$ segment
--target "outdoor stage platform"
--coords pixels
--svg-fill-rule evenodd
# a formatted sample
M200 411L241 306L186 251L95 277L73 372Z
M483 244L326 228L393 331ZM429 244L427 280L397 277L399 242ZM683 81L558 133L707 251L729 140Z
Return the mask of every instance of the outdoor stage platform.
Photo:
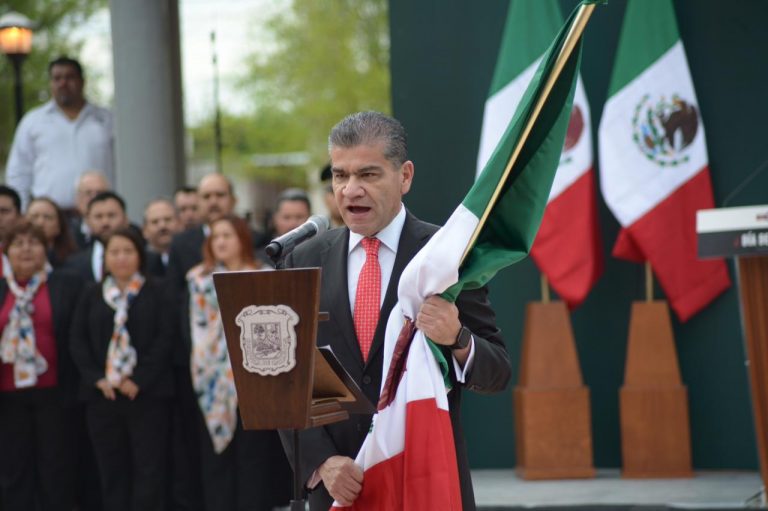
M513 470L473 470L472 475L478 511L489 511L527 510L544 511L555 510L562 511L580 510L613 511L659 511L667 509L696 510L734 510L766 508L759 495L762 485L758 472L699 471L690 479L621 479L619 470L598 470L595 479L544 481L525 481L517 477Z

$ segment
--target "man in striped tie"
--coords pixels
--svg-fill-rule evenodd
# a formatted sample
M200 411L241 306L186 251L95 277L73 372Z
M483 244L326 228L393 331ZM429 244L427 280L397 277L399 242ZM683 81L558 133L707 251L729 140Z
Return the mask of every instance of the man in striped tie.
M286 267L323 267L320 310L331 312L329 321L318 324L317 345L330 345L337 357L371 402L378 402L383 368L383 342L387 319L397 300L397 285L403 269L439 227L416 219L402 204L402 198L410 189L414 175L414 164L408 159L405 129L397 120L376 112L360 112L346 117L332 129L329 139L333 192L346 227L331 230L299 246L286 260ZM510 361L487 298L487 288L461 293L455 305L436 296L427 298L416 320L417 327L442 348L452 367L449 372L453 390L448 395L459 469L464 510L475 509L467 457L459 419L461 387L484 393L503 391L511 377ZM303 431L301 435L301 475L307 486L311 510L328 510L334 499L343 505L352 504L364 484L362 470L353 461L371 425L371 415L353 415L347 421ZM291 461L293 447L290 435L282 435L283 442Z

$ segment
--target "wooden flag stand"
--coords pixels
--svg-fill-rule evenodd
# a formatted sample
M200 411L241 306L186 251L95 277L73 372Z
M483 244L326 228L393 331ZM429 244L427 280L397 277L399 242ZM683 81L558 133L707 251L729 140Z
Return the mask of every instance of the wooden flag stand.
M291 503L291 511L304 509L300 464L299 430L347 420L350 413L374 413L375 409L329 349L318 349L316 345L317 320L328 320L328 313L319 313L320 268L214 273L214 281L237 392L239 409L244 429L280 429L293 430L294 448L294 499Z
M663 300L652 301L652 277L650 265L646 262L646 302L633 302L630 322L624 384L620 390L620 414L623 467L622 478L681 478L692 477L691 450L687 389L682 383L667 302Z
M549 301L549 291L546 279L542 276L542 302L527 303L521 359L519 383L513 391L515 418L517 471L520 478L529 479L594 478L589 389L583 383L568 311L563 301Z

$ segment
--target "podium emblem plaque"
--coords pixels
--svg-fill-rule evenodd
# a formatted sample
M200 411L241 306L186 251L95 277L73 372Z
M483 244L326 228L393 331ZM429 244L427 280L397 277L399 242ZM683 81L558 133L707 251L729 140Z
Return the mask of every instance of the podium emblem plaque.
M272 376L288 372L294 368L296 364L297 335L294 327L299 323L299 316L293 309L285 305L264 305L260 306L250 305L243 308L235 318L235 323L240 327L240 345L242 352L242 365L246 371L264 376Z

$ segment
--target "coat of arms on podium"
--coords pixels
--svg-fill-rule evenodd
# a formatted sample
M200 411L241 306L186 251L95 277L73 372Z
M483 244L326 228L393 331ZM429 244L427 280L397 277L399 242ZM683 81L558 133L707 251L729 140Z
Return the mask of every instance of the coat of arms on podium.
M240 344L243 356L243 366L245 370L264 376L281 374L289 371L296 366L296 354L297 338L294 326L299 323L299 317L293 309L285 305L260 306L250 305L241 310L234 320L240 328Z

